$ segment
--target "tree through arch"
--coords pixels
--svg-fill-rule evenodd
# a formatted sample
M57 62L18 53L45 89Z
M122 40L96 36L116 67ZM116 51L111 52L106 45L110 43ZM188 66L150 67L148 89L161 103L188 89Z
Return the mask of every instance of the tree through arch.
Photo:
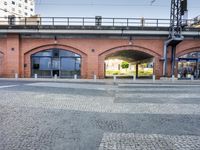
M135 70L136 73L133 73L132 71L132 75L135 74L138 76L141 74L138 69L139 69L139 64L143 64L142 63L146 65L146 68L149 68L151 65L153 72L149 75L152 76L152 74L156 73L158 69L156 69L156 64L159 64L159 62L158 62L161 57L159 54L154 51L143 47L132 45L126 45L124 46L116 47L103 52L99 56L99 62L100 73L103 72L101 75L104 76L106 76L106 71L108 67L107 64L110 63L105 61L109 59L108 58L120 59L124 61L128 61L130 64L134 64L136 65ZM116 71L117 66L118 68L119 71L120 69L120 65L118 64L114 67ZM105 63L106 66L104 66L104 61ZM121 71L120 74L122 74ZM120 73L115 73L118 74Z

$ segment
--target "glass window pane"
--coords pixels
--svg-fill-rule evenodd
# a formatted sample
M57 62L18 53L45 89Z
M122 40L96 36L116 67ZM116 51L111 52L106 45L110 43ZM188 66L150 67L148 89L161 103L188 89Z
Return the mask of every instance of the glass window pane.
M39 52L35 54L32 55L35 56L52 56L52 50L47 50L49 51L45 51Z
M52 69L57 70L61 69L60 68L60 62L59 58L53 58L52 63Z
M43 70L50 70L51 68L51 58L47 57L43 57L41 58L40 59L40 68L38 69Z
M74 69L79 70L80 70L81 64L80 58L76 58L76 68Z
M60 50L59 53L60 53L60 57L79 57L81 56L70 51L62 50Z
M75 58L61 58L61 70L66 70L71 71L75 70Z
M40 63L40 59L38 58L32 58L32 68L35 70L39 70Z

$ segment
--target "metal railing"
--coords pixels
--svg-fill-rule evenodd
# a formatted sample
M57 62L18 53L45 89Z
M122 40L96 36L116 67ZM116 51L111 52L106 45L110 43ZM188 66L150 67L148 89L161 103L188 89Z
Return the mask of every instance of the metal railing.
M103 18L99 16L94 18L90 17L27 17L21 18L23 17L18 17L0 18L0 29L2 25L3 26L53 26L51 27L58 26L64 26L69 27L73 26L88 27L92 26L103 27L158 27L169 27L170 25L170 19L161 19L141 18ZM190 26L194 24L194 20L184 20L182 21L188 25L186 26Z

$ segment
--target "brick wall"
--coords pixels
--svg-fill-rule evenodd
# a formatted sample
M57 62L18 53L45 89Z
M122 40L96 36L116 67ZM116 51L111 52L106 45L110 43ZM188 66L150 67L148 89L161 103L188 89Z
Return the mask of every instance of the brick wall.
M20 77L30 77L31 73L31 61L30 59L31 55L37 52L51 48L59 48L68 50L74 52L82 56L81 69L81 74L82 78L92 78L94 74L100 78L104 78L104 61L107 56L118 51L127 50L135 50L144 52L149 54L154 57L154 72L158 78L159 77L162 76L163 64L162 58L163 56L163 49L164 39L137 39L133 40L131 45L127 39L121 39L87 38L66 38L60 39L58 38L56 44L54 39L48 38L21 38L16 34L8 34L6 38L0 38L0 50L4 55L4 69L0 73L7 77L14 77L14 73L19 73ZM180 55L186 52L194 51L194 49L200 48L200 40L186 40L177 46L177 55ZM168 69L169 73L171 69L169 65L171 64L169 59ZM170 59L170 50L168 56Z

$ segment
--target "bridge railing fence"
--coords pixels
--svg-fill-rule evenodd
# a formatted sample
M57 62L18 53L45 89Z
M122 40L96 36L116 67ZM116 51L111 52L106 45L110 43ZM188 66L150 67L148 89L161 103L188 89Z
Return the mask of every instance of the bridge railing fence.
M158 27L169 27L170 25L170 19L161 19L141 18L103 18L99 16L94 18L90 17L14 17L0 18L0 27L3 26L39 26L37 27L44 26L53 26L51 27L58 26L64 26L68 27L75 26L86 27L90 26L107 27ZM194 20L183 20L184 23L188 26L190 26L194 24Z

